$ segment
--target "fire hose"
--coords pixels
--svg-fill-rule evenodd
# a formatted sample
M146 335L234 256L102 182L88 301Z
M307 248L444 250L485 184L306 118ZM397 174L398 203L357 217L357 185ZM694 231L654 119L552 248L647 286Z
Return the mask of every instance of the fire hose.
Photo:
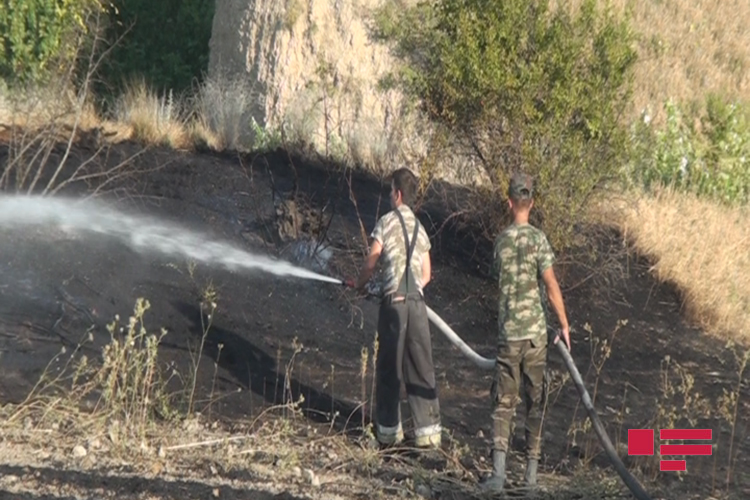
M593 425L594 430L612 465L625 484L637 500L653 500L638 481L627 469L617 453L603 425L600 420L592 401L573 359L564 342L560 341L555 343L572 378ZM458 336L448 324L429 307L426 307L428 318L444 335L451 343L480 368L489 370L494 369L496 364L495 360L484 358L476 352ZM376 290L369 288L367 292L369 297L377 298L379 294Z
M603 425L600 420L580 374L571 355L564 342L558 341L556 345L581 397L582 401L593 424L594 429L610 461L628 488L638 500L651 500L651 498L638 481L627 469L621 460L609 438ZM482 357L463 341L431 308L427 307L428 318L460 351L481 368L488 369L494 369L495 361Z

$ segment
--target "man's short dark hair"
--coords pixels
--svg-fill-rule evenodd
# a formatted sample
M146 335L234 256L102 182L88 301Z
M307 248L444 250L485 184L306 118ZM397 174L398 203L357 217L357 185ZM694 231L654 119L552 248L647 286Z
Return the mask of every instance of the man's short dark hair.
M392 173L392 180L395 190L402 192L402 202L408 206L411 206L415 202L418 188L418 181L416 175L407 168L400 168Z
M514 204L518 209L525 210L529 208L530 208L532 202L532 198L527 198L517 199L511 198Z

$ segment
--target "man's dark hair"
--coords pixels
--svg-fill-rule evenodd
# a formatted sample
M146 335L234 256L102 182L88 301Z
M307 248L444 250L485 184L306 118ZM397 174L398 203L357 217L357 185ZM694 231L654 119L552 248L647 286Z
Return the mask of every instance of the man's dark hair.
M417 177L407 168L400 168L392 173L392 180L394 188L402 193L402 202L408 206L411 206L416 200L418 185Z
M511 198L511 199L516 207L517 206L519 209L524 210L528 209L531 205L533 199L531 198Z

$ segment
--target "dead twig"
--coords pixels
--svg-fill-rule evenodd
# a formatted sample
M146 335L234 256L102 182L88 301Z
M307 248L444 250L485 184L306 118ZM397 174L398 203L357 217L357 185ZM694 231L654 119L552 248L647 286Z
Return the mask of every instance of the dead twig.
M369 248L367 233L364 226L357 202L356 197L353 190L351 172L351 168L346 176L347 182L349 190L349 198L353 205L358 219L362 239L364 247L366 253L368 246Z
M251 435L247 435L243 436L236 436L221 438L178 445L174 445L163 448L164 451L170 451L194 448L214 445L217 444L221 444L250 439L254 437Z

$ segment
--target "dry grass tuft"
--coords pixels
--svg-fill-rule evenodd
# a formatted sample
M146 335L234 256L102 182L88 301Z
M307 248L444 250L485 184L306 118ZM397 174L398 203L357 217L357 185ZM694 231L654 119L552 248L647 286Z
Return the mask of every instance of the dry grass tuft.
M3 407L4 425L12 427L15 422L32 422L37 426L68 427L71 432L81 435L108 435L113 446L125 449L152 436L157 414L163 419L170 414L170 396L166 391L168 380L163 379L157 356L160 339L167 332L163 329L159 335L148 333L143 323L144 314L150 307L148 301L139 298L126 326L120 326L118 317L108 327L112 341L103 348L101 359L90 359L82 353L83 342L71 354L64 346L59 354L52 359L33 390L21 404ZM88 331L88 341L93 340L93 331Z
M72 90L60 84L47 87L28 87L21 91L0 89L0 130L6 129L18 133L35 134L53 124L59 129L59 135L66 138L64 128L72 129L79 109L76 96ZM101 120L95 107L89 102L85 102L82 107L79 119L78 128L84 131L90 130L98 126Z
M180 101L170 91L167 95L160 97L140 79L128 84L117 102L115 110L116 121L131 127L131 137L146 144L163 145L178 149L185 149L191 146L190 138Z
M196 143L201 143L215 150L233 150L246 151L252 149L255 132L252 127L252 113L262 102L260 94L245 78L220 73L203 81L198 88L193 99L192 107L197 117L191 127L191 132Z
M750 276L746 271L750 266L750 221L748 208L731 208L691 195L664 189L653 195L628 194L626 202L611 202L598 208L599 217L618 226L639 252L655 261L652 270L658 279L675 284L682 292L688 316L709 332L729 339L743 342L750 341Z

